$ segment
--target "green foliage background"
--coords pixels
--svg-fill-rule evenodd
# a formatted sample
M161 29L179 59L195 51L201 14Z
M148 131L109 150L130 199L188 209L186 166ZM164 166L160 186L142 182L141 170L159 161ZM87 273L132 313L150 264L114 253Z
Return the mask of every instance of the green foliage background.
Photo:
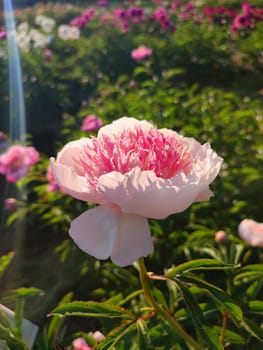
M263 21L257 23L254 29L232 34L228 24L212 24L203 18L199 24L193 19L184 22L175 16L176 30L172 32L163 30L157 25L142 24L125 33L110 25L100 25L96 19L81 30L81 37L74 41L65 41L56 36L47 47L53 52L50 62L46 63L43 49L31 49L29 53L21 52L28 130L34 144L42 153L41 161L18 186L27 190L27 200L20 202L19 209L9 216L5 211L3 216L9 226L2 226L1 254L6 255L11 250L17 250L2 278L1 291L3 298L23 285L26 289L33 286L44 291L44 296L30 290L25 297L31 300L25 304L25 315L40 326L41 330L35 349L52 349L55 332L59 329L59 341L67 347L78 334L90 341L87 331L99 329L110 336L95 349L109 349L116 337L121 336L115 349L186 349L185 344L171 332L164 320L153 318L148 320L139 317L141 307L145 306L145 301L140 291L139 281L135 267L121 269L108 262L99 262L81 252L68 238L68 228L71 220L88 208L87 204L73 199L59 192L47 192L46 171L50 156L55 154L65 143L88 135L79 130L83 120L87 114L97 114L105 124L125 115L150 121L160 128L171 128L202 143L210 142L213 149L225 159L222 171L212 187L215 196L208 202L195 204L185 212L160 221L151 221L152 234L155 238L155 252L146 260L150 271L164 275L164 270L188 261L194 261L194 273L183 265L182 270L172 273L168 282L157 282L153 291L157 299L168 307L191 333L203 340L222 333L222 315L230 314L224 346L231 349L260 349L263 340L262 323L263 306L259 296L262 291L262 249L249 247L240 240L237 233L238 223L246 217L262 222L263 124L263 95L262 53ZM118 319L90 318L90 304L69 304L73 300L92 300L114 306L96 310L109 316L121 306L129 307L138 318L135 323L126 314L128 321L120 324ZM8 84L7 55L0 57L0 103L1 129L8 132ZM67 23L82 11L80 7L67 7L55 13L51 4L44 8L44 14L56 19L56 25ZM144 43L153 49L152 57L137 64L130 57L131 50ZM41 6L35 6L33 10L25 10L16 17L17 23L27 21L34 27L34 19ZM198 270L199 259L213 259L223 265L211 266ZM226 243L215 242L214 233L222 229L229 235ZM6 300L12 308L22 294ZM198 325L207 323L205 334L198 334ZM76 315L76 307L78 317L61 319L58 315ZM219 269L225 264L239 266L232 269ZM240 1L232 1L231 6L240 8ZM52 321L45 316L55 309ZM5 182L1 179L1 191L4 195ZM0 42L0 46L4 51L6 42ZM11 338L2 330L6 340ZM6 257L2 264L6 269ZM88 316L85 322L80 316Z

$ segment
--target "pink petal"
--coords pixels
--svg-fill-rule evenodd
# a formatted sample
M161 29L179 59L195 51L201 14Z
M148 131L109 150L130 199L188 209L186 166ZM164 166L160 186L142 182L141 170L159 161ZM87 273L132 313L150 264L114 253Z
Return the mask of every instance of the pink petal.
M85 177L77 175L73 168L69 167L57 162L51 157L51 162L52 172L56 182L65 193L69 194L75 198L92 203L96 203L97 201L96 195L94 194L87 181Z
M118 205L124 213L129 213L138 215L149 218L162 219L172 214L181 212L188 208L204 191L207 195L209 189L207 183L199 183L194 176L188 177L182 173L178 174L174 178L166 180L158 177L151 171L142 171L138 168L134 168L128 173L124 175L114 172L101 176L98 183L98 190L103 197L108 201Z
M117 134L121 132L125 129L133 129L137 126L141 126L139 127L145 130L150 130L153 126L153 125L144 120L141 120L141 121L131 117L123 117L119 119L114 121L110 124L104 126L100 129L98 133L98 137L99 137L104 134L109 135L113 134Z
M144 256L148 256L153 250L153 242L151 236L148 222L146 218L137 215L129 214L122 214L120 218L118 237L117 238L114 245L113 250L111 257L113 262L120 266L126 266L131 264L140 257Z
M69 233L72 238L81 250L99 259L107 259L111 255L117 236L119 221L119 215L118 211L112 208L104 206L99 206L85 212L81 215L72 221Z
M263 247L263 223L259 223L253 220L249 219L243 219L239 225L238 229L240 237L246 242L252 246L254 246Z
M58 152L57 158L57 162L74 168L75 166L75 160L80 158L79 157L80 152L83 152L83 147L88 144L92 141L91 140L87 138L81 138L81 139L67 143L59 153Z

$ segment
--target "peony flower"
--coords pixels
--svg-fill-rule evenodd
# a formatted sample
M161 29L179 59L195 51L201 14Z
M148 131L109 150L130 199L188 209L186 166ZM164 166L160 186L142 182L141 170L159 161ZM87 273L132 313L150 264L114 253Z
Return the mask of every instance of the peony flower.
M124 117L100 129L96 138L83 138L79 140L70 142L58 153L57 159L51 158L53 173L57 183L65 192L78 199L100 205L87 211L72 221L69 234L82 250L99 259L111 258L113 262L121 266L132 264L135 260L152 252L153 244L147 218L163 219L172 214L184 211L193 203L208 200L212 195L209 185L215 178L219 172L222 160L211 148L209 144L202 145L192 138L186 138L181 136L174 131L166 129L158 130L146 121L139 121L133 118Z
M95 115L91 115L93 114L89 115L84 119L84 120L81 127L81 130L87 132L96 131L101 128L101 127L103 124L102 120L98 117Z
M136 49L131 52L131 57L136 61L140 61L151 56L152 54L152 49L146 46L142 45Z
M80 338L76 338L72 343L73 347L73 350L92 350L91 348L86 342L84 338L78 337Z
M28 147L20 145L13 145L8 148L7 151L0 156L0 173L6 176L7 181L11 182L15 182L17 181L28 173L30 167L37 162L39 158L39 154L34 147Z
M252 246L254 246L263 247L263 223L259 223L253 220L249 219L245 219L240 222L238 229L239 234L242 239L247 243Z
M7 32L5 31L0 31L0 40L5 40L7 37Z
M16 210L17 206L17 200L14 198L7 198L5 201L5 209L8 211L12 211Z
M228 236L226 232L221 230L215 233L215 241L222 243L227 241L228 240Z

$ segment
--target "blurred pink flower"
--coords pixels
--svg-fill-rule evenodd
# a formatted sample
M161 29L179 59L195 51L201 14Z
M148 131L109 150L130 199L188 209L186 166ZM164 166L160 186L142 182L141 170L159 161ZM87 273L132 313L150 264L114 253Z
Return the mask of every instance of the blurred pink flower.
M134 60L139 61L149 57L152 55L152 49L144 45L141 45L136 49L131 52L131 56Z
M17 200L14 198L7 198L5 201L5 209L8 211L12 211L16 210L17 206Z
M7 137L7 136L4 132L0 131L0 141L2 141L6 139Z
M71 222L70 235L78 246L84 251L100 259L111 257L112 261L121 266L132 264L137 258L148 255L154 249L148 222L146 218L163 219L172 214L184 211L193 203L208 200L213 194L209 188L209 184L214 180L220 170L222 159L213 151L208 143L202 145L192 138L186 138L181 136L174 131L166 129L158 130L146 121L139 121L133 118L124 117L100 129L96 138L84 138L69 143L58 153L57 160L51 159L52 169L56 181L65 192L78 199L100 205L87 211Z
M6 176L7 181L11 182L15 182L27 174L31 166L38 162L39 158L39 154L34 147L28 147L20 145L13 145L8 148L7 151L0 156L0 173Z
M53 54L51 50L50 49L46 49L44 52L45 60L46 63L49 63L51 60L52 54Z
M0 31L0 40L5 40L7 37L7 32L5 31Z
M98 117L95 115L91 115L93 114L89 115L84 119L84 120L81 127L81 130L87 132L96 131L101 128L101 127L103 124L102 120Z
M247 243L252 246L254 246L263 247L263 223L259 223L253 220L249 219L245 219L240 222L238 229L239 234L242 239Z
M96 340L101 341L105 338L105 337L100 331L94 331L96 332L91 332L88 334Z
M73 350L92 350L92 349L86 342L84 338L78 337L80 338L76 338L72 343L73 347Z
M228 236L226 232L221 230L221 231L216 232L215 235L215 241L220 242L226 242L228 240Z

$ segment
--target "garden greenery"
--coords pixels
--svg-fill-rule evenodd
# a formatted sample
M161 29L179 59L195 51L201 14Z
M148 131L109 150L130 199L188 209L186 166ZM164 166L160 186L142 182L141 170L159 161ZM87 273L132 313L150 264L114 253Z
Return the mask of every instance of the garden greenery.
M121 2L99 1L85 8L67 4L38 4L15 12L23 76L28 132L27 145L33 152L33 145L40 154L39 162L24 162L25 168L14 177L14 161L8 157L8 172L3 170L3 162L9 149L19 142L8 137L8 55L3 13L0 14L0 116L0 174L1 212L0 303L13 311L12 322L0 308L0 348L14 350L41 350L64 349L70 350L185 349L233 350L261 349L263 343L262 316L263 256L262 201L263 147L262 143L263 121L263 74L263 9L258 2L222 1L217 5L210 1L197 2L173 1ZM81 251L70 238L68 233L72 220L87 210L94 210L94 204L72 198L60 185L50 167L50 157L55 157L66 143L86 137L95 137L102 126L109 124L124 116L147 121L159 129L171 129L186 137L196 138L201 144L210 143L212 148L224 161L218 176L211 185L214 195L210 200L192 204L188 209L161 220L148 220L155 250L145 260L141 257L131 265L123 268L107 260L97 260ZM25 318L39 327L37 337L30 343L23 330ZM16 182L11 185L7 173Z

